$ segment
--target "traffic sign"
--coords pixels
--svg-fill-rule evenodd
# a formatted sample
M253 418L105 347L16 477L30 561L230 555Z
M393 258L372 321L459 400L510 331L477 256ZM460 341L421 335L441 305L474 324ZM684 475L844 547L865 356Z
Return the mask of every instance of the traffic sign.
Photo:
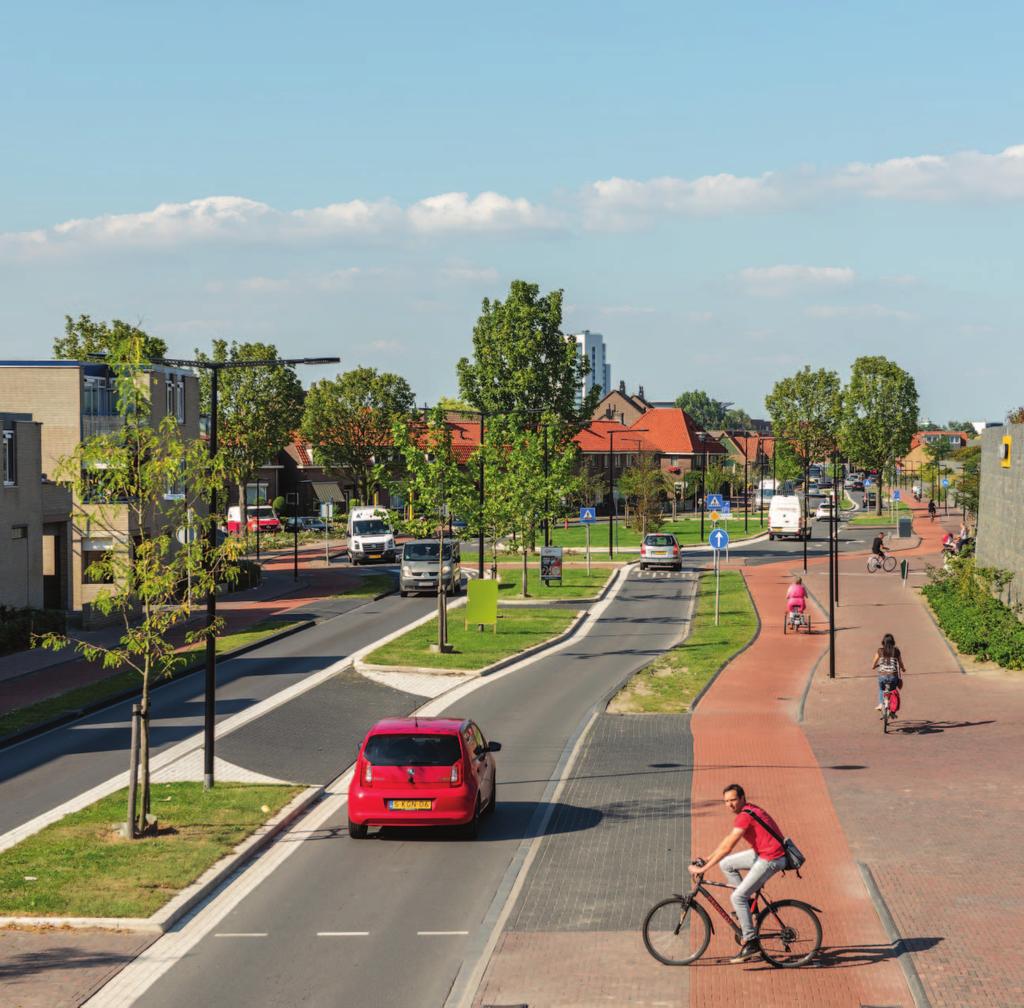
M719 512L714 510L710 512L709 518L713 522L717 522L719 518Z
M593 507L580 507L579 512L579 522L585 524L596 523L596 509Z
M713 549L720 550L728 547L729 543L729 534L724 529L718 528L712 531L709 536L709 542Z
M706 495L705 510L721 510L723 499L721 494L715 493Z
M941 480L941 486L944 488L948 488L950 484L949 485L949 481L946 477Z
M723 516L729 516L731 512L731 501L723 501L719 510Z
M869 478L865 478L863 482L865 488L866 488L872 485L873 481Z
M901 491L898 489L894 489L892 492L892 497L893 501L899 501L901 498Z

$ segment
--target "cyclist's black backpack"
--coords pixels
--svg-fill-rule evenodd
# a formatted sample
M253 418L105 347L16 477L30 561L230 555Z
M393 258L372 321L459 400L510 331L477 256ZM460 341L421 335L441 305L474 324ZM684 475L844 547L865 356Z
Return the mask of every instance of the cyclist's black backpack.
M771 827L754 812L750 806L745 806L742 811L746 813L756 821L782 845L784 851L786 862L785 870L794 870L799 878L803 878L800 874L800 868L804 865L806 858L791 838L783 838L776 830Z

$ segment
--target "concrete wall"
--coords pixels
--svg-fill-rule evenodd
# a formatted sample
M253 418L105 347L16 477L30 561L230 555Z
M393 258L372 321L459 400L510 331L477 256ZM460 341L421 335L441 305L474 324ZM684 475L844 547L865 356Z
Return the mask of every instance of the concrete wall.
M981 435L980 497L976 555L979 565L1012 570L1016 576L1010 586L1010 603L1024 601L1024 423L987 428ZM1000 449L1005 435L1012 436L1011 466L1005 469L1000 462Z

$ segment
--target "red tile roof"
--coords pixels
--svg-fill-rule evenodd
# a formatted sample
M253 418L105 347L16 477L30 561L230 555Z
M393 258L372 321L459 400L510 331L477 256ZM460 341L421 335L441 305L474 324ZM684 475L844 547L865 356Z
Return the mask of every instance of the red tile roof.
M653 451L666 455L702 454L706 451L710 454L725 454L725 448L713 438L700 433L687 413L678 407L652 407L637 419L631 427L646 430L644 437L644 450Z
M599 419L591 421L588 427L580 431L573 439L583 453L600 453L609 451L609 431L614 431L616 436L629 429L616 420Z
M766 457L772 457L774 450L774 437L770 437L754 435L731 435L740 450L749 461L757 460L759 447Z
M930 435L955 436L959 438L964 445L974 435L959 431L937 430L927 430L915 433L912 438L910 448L912 450L921 445L925 436Z

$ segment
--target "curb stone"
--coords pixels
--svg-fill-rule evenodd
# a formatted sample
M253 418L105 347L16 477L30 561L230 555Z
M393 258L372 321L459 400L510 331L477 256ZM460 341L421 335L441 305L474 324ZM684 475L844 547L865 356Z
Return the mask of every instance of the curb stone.
M0 738L0 750L14 745L90 714L141 695L141 689L133 688L66 712L49 720L31 726L19 732ZM266 636L257 641L218 655L217 660L218 664L310 628L316 624L316 620L303 620L277 633ZM172 675L150 684L151 692L203 669L205 662L197 662L186 666Z
M297 795L274 816L203 873L197 880L182 890L161 908L148 918L110 918L7 916L0 917L0 928L21 927L63 927L75 929L99 929L161 934L169 930L184 916L270 843L323 796L326 787L319 785L309 787Z

